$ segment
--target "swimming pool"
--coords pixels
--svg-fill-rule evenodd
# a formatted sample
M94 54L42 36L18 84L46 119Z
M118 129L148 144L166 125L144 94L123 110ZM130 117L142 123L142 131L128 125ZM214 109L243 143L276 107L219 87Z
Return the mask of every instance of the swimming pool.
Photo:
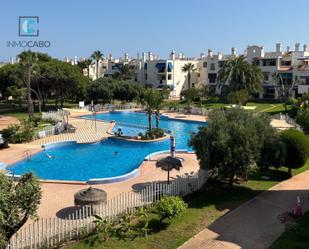
M31 161L22 161L8 167L14 174L19 175L28 172L33 172L42 179L55 180L82 181L87 181L94 178L107 178L125 175L137 169L147 155L155 152L169 149L169 139L156 142L139 142L120 140L116 138L109 138L98 143L88 144L65 143L59 146L55 146L47 147L47 151L33 155ZM169 119L166 117L162 116L160 122L160 127L173 131L176 138L176 149L181 149L190 150L188 143L190 133L196 131L200 125L207 123L205 122L182 121ZM97 120L116 121L116 127L120 127L132 135L138 135L134 133L140 130L139 129L127 127L123 124L118 126L117 122L147 126L148 122L146 113L128 112L111 112L96 115ZM83 118L94 118L90 114ZM49 158L46 154L50 155L55 158Z

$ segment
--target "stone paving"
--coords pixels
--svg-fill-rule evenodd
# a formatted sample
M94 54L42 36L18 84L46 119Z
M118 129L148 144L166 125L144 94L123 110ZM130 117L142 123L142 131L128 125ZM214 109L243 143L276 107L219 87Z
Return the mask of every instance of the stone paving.
M0 132L3 129L7 128L8 126L18 124L20 123L18 119L14 117L8 116L6 116L0 115Z

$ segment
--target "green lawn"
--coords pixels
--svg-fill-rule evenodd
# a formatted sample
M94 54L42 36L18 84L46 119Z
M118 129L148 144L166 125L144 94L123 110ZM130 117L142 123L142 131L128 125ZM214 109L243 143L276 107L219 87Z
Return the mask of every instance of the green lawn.
M160 225L156 217L151 223L151 226L155 228L155 231L147 237L137 238L133 240L120 240L113 237L106 242L102 242L98 241L96 236L92 236L70 246L70 248L77 249L121 248L132 249L130 248L147 249L172 248L176 248L185 242L208 225L213 222L224 214L229 210L233 209L283 180L288 178L287 170L283 168L276 170L270 170L262 174L258 171L252 174L249 181L237 185L230 189L218 184L215 188L209 189L204 189L190 196L185 199L190 207L180 216L172 219L170 224ZM294 175L305 170L309 169L309 162L300 170L294 170ZM269 180L263 180L262 176L268 176Z
M270 248L271 249L308 249L309 247L309 212L307 212L304 216L298 220L299 225L299 229L295 231L287 231L282 234L274 243Z

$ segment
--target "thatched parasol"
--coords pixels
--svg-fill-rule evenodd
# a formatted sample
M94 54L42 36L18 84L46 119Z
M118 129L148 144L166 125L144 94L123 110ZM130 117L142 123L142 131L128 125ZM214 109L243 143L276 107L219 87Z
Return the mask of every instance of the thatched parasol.
M169 172L173 169L180 170L180 167L182 167L182 163L180 159L169 156L166 157L157 161L156 166L157 167L161 167L161 169L168 172L168 185L169 183Z
M105 203L107 199L107 193L103 190L95 188L89 187L88 189L84 189L79 191L74 195L74 199L75 205L97 205L103 203Z

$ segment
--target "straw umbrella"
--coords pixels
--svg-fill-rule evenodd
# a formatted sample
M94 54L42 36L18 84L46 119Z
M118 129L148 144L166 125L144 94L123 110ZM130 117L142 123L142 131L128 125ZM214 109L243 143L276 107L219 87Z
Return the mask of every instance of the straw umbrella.
M170 171L173 169L180 170L180 167L182 167L182 163L180 159L169 156L166 157L157 161L156 166L157 167L161 167L161 169L168 172L168 183L169 185L169 181Z
M79 206L86 205L97 205L103 203L105 203L107 199L107 193L103 190L95 188L89 187L88 189L84 189L77 192L74 196L74 201L75 205L81 205Z

